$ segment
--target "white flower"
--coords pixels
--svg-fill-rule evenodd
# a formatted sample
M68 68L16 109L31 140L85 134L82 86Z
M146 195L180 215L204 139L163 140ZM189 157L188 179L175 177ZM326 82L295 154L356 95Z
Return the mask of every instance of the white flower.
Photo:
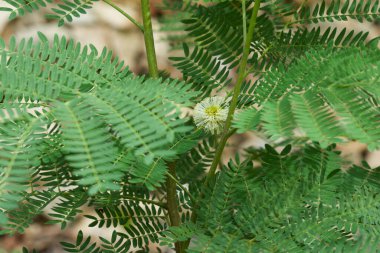
M230 98L226 99L223 97L214 96L216 97L209 97L205 99L196 105L194 109L194 122L198 127L203 128L212 133L216 134L220 133L223 127L227 117L228 113L228 104L227 104L230 100Z

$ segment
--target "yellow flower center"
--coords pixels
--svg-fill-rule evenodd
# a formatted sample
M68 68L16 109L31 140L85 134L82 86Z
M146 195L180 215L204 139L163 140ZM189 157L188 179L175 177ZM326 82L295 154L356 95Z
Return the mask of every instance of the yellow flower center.
M220 107L218 106L212 105L214 106L207 107L205 110L206 114L209 116L215 116L219 113L220 109Z

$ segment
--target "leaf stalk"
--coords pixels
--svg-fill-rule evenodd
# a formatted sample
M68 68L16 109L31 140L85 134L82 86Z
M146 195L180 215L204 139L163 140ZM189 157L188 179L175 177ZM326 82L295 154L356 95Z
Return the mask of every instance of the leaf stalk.
M110 0L103 0L104 2L112 7L128 19L137 27L143 32L144 32L144 27L131 16L123 10Z
M233 95L230 105L226 121L224 127L222 136L216 151L216 153L207 176L204 184L207 185L214 176L222 154L227 141L229 137L229 132L232 122L233 116L235 112L242 84L244 82L246 75L246 70L250 49L251 42L253 38L257 17L261 2L261 0L256 0L254 4L253 11L250 21L246 40L244 44L243 53L239 70L237 82L234 88Z
M157 64L157 59L155 49L151 17L150 4L150 0L141 0L142 14L143 18L144 34L144 38L146 50L147 58L148 62L149 74L151 78L158 78L159 74ZM167 176L166 181L167 204L167 208L171 226L181 226L181 221L177 201L178 199L176 190L177 180L174 180L176 177L175 163L168 163L168 174L171 176ZM184 242L175 242L175 248L177 253L185 253L185 246Z
M151 18L150 4L149 0L141 0L141 4L143 20L144 32L144 38L145 44L148 63L149 73L150 77L154 78L158 78L159 74L157 65L157 61L154 42L153 33L152 23Z

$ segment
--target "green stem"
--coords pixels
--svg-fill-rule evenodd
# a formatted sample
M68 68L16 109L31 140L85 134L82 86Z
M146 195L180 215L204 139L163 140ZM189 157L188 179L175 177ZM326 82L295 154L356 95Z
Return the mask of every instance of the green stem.
M167 175L168 176L184 191L190 198L193 203L195 203L195 199L189 191L175 178L172 174L168 172Z
M261 0L256 0L254 4L252 18L251 16L248 32L243 51L243 55L241 61L237 82L235 86L232 99L225 124L222 137L217 148L216 153L205 181L205 185L207 185L209 181L213 178L225 146L227 141L229 137L229 130L231 126L233 117L237 104L242 84L244 82L246 75L246 70L250 48L251 42L253 38L254 31L256 24L257 15L260 7Z
M149 70L149 74L151 78L157 78L159 77L156 54L155 50L152 24L151 19L150 4L149 0L141 0L144 30L144 37ZM171 226L181 226L181 221L177 201L178 199L176 189L177 182L176 177L175 163L168 163L168 175L169 175L166 179L167 205L167 208ZM184 253L185 251L184 242L175 242L175 248L177 253Z
M236 85L233 92L233 97L230 105L228 114L223 131L222 136L219 143L211 166L208 174L205 181L204 185L207 186L208 182L214 177L216 170L221 158L224 148L229 137L234 134L234 130L230 131L231 126L233 117L237 104L242 84L246 76L246 69L248 60L250 45L253 37L258 11L260 6L261 0L256 0L254 6L252 17L251 16L248 33L247 35L246 30L246 14L245 1L243 1L243 25L244 33L243 31L244 41L243 56L240 64L238 78ZM197 219L197 210L199 206L199 201L193 205L191 220L194 224ZM202 191L198 199L202 199L204 197L204 193ZM190 243L190 239L185 242L186 249Z
M244 44L246 42L247 34L246 13L246 1L244 0L242 0L242 4L243 20L243 40Z
M220 142L218 144L216 152L211 166L208 174L205 181L204 185L207 186L210 180L215 176L215 172L219 163L223 151L227 141L229 137L235 133L235 130L230 130L231 125L233 116L237 105L238 99L239 93L240 95L241 86L246 76L246 70L249 53L250 46L253 36L256 23L257 16L261 1L257 0L255 2L252 16L250 20L249 28L246 41L245 40L243 51L243 55L239 69L238 80L233 92L233 96L224 128ZM199 207L199 200L194 204L192 212L191 220L195 223L197 219L197 210ZM200 199L204 198L204 194L205 193L201 192L199 198ZM186 241L186 246L189 246L190 240Z
M181 222L180 217L178 210L177 198L176 187L176 182L171 178L176 178L175 163L169 163L168 166L169 172L167 173L171 176L166 179L167 202L167 208L171 226L180 226ZM175 242L175 248L177 253L184 253L185 251L184 245L183 242Z
M132 17L127 13L121 9L121 8L116 5L110 0L102 0L106 3L112 7L128 19L135 25L143 32L144 32L144 27L139 23Z
M142 13L143 17L144 32L144 36L146 51L150 76L153 78L158 78L159 76L158 70L157 63L155 48L153 35L153 31L151 19L150 3L149 0L141 0Z

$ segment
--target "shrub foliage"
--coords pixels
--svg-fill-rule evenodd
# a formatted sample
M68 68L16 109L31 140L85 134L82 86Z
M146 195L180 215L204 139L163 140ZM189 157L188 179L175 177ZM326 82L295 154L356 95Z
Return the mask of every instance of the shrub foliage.
M249 147L225 164L220 164L218 173L204 184L218 146L218 137L196 127L187 111L204 98L223 91L231 96L230 88L235 84L234 73L244 59L243 48L247 26L254 12L253 1L165 1L161 7L166 13L160 21L175 54L170 60L183 76L181 81L163 76L157 79L135 75L107 48L100 52L92 45L84 46L57 34L51 42L40 32L37 39L0 40L0 90L2 99L0 117L0 234L24 233L35 217L48 210L49 224L59 224L63 230L79 215L89 220L89 226L110 229L109 237L101 237L97 240L78 232L75 242L62 242L62 248L69 252L129 252L147 249L152 241L175 248L180 252L218 252L375 252L380 250L380 168L372 168L364 162L361 166L349 164L336 149L336 143L356 141L367 145L370 152L380 148L380 55L377 39L367 40L368 32L334 28L334 23L349 20L372 22L380 18L380 1L350 0L319 1L314 7L304 3L300 6L280 0L262 1L249 51L245 78L237 103L239 110L234 116L232 134L252 131L267 139L265 148ZM97 0L63 0L58 3L51 0L3 0L7 5L0 8L11 20L44 7L51 9L49 17L57 20L59 26L85 15ZM177 184L177 200L169 198L168 178L174 178ZM174 203L181 223L173 226L170 208ZM83 212L85 205L96 211L92 215Z

